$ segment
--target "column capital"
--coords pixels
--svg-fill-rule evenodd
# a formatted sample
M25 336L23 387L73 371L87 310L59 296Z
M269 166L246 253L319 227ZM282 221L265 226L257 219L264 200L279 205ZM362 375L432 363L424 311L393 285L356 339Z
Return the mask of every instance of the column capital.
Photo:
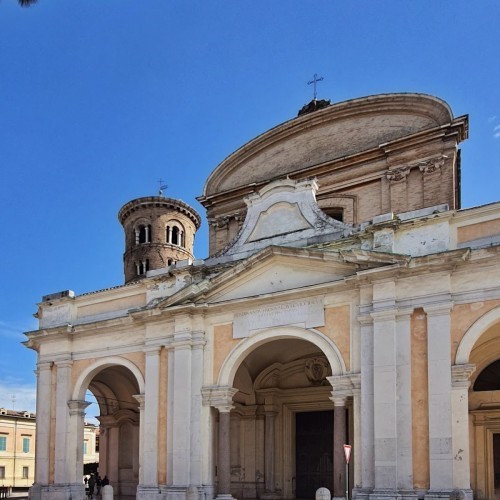
M160 352L162 347L161 345L146 345L143 349L144 354L147 356L159 355Z
M359 393L361 381L361 375L359 374L349 374L326 377L332 387L331 397L330 398L336 406L345 406L346 400L347 398Z
M66 360L55 361L54 363L57 368L72 368L73 364L73 361L70 359L64 359Z
M239 390L228 386L210 386L201 388L202 398L202 404L205 406L212 406L216 408L221 412L230 412L234 407L232 398Z
M438 316L450 314L453 308L454 304L451 300L447 301L423 305L423 308L428 317L431 316Z
M142 412L144 409L145 398L145 394L138 394L136 395L132 395L132 396L139 404L139 410Z
M78 415L83 417L85 415L84 411L91 403L86 401L76 400L70 400L67 404L70 411L69 410L70 415Z
M470 377L476 369L476 364L458 364L456 365L452 365L451 369L452 385L453 389L463 388L468 389L470 385Z

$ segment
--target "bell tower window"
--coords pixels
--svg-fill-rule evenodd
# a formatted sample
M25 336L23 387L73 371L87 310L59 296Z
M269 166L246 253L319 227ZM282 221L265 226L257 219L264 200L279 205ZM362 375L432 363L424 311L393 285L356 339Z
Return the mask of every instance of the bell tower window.
M176 224L166 225L166 242L178 246L185 247L185 233L182 226Z
M139 244L150 243L151 241L151 225L139 225L135 230L135 239L136 245Z
M135 263L136 267L137 276L142 276L146 274L149 270L149 259L145 259Z

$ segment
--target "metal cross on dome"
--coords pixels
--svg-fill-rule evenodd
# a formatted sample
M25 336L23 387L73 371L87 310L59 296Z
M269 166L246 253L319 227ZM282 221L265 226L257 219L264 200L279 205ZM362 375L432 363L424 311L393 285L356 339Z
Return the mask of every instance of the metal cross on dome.
M314 93L313 94L313 100L316 100L317 94L317 83L323 80L325 78L321 77L318 78L318 77L317 73L315 73L312 80L308 82L308 85L313 84Z
M163 191L168 188L168 185L163 183L165 182L160 178L157 182L159 183L159 191L158 195L161 196L163 196Z

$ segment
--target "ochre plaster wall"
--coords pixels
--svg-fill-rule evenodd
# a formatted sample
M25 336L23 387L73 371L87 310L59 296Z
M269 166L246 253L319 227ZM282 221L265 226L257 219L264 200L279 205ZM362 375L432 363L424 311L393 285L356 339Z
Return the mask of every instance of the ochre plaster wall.
M500 219L496 219L491 221L487 221L462 227L458 227L457 232L457 241L459 244L461 243L499 234L500 232Z
M418 309L412 314L411 323L411 371L412 413L413 479L415 488L429 488L430 477L429 466L429 438L428 415L428 396L427 325L426 315L422 309Z
M344 360L347 370L350 371L350 306L347 305L331 307L325 309L325 326L317 328L317 330L329 337L336 345L340 352Z
M454 364L457 350L460 342L467 331L472 325L476 321L482 316L491 310L500 305L500 300L493 300L489 301L455 305L452 311L451 318L451 355L452 363Z
M213 369L214 383L216 382L222 365L230 351L238 344L239 340L233 338L233 324L226 324L214 326L214 350Z

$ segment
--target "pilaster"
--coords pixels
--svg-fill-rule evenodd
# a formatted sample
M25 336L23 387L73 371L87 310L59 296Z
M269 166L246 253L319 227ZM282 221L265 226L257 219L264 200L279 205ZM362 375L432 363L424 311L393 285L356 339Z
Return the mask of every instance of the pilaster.
M57 424L55 434L54 483L60 485L69 483L68 444L69 435L71 431L68 404L70 397L70 388L72 365L72 360L56 361L56 404L55 415Z
M145 351L145 377L146 383L145 390L145 394L134 396L139 403L140 415L140 452L139 475L139 484L143 486L152 487L158 487L158 442L157 438L158 428L159 402L160 388L160 353L161 349L158 345L154 347L148 347Z
M52 391L52 363L39 363L36 371L37 379L37 397L36 412L37 430L36 435L35 458L36 465L35 472L35 484L45 485L49 484L50 455L50 430Z
M452 302L446 302L423 307L427 314L428 332L428 377L429 383L428 387L429 401L429 446L430 482L429 499L443 491L450 491L453 487L452 419L451 394L451 358L450 347Z
M452 410L453 418L452 422L453 456L453 487L456 489L465 490L472 495L470 488L469 424L468 393L470 382L470 377L474 372L476 368L474 364L452 365Z

